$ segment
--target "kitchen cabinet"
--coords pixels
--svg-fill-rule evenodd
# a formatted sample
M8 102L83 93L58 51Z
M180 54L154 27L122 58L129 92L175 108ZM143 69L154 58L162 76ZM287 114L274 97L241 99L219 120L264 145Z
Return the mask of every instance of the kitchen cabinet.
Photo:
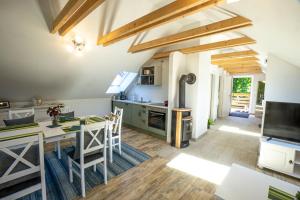
M132 104L121 102L113 102L113 107L118 106L116 107L123 108L123 122L130 125L132 124Z
M283 145L279 142L275 143L277 142L272 143L272 141L261 141L260 150L259 162L258 163L259 166L269 168L273 170L288 174L293 174L294 169L295 157L295 149Z
M113 107L117 106L118 107L123 108L123 123L137 128L141 129L158 136L162 138L166 138L166 130L163 130L151 127L148 126L148 116L149 110L153 110L154 109L147 105L142 105L133 103L129 103L118 101L113 101L112 103ZM165 109L159 109L160 111Z
M160 65L154 65L156 66L152 66L142 67L140 70L139 75L139 79L138 84L143 85L147 85L158 86L162 84L162 66Z
M132 125L139 128L144 129L148 128L147 127L147 107L142 105L136 105L132 104Z

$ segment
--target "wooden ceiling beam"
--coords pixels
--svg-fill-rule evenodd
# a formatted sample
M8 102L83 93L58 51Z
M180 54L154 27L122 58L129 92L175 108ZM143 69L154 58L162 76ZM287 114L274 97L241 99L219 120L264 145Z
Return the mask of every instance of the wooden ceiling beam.
M100 45L106 46L127 38L142 32L144 32L150 29L181 18L195 13L224 1L225 0L177 0L173 2L144 16L133 21L99 38L97 44Z
M257 66L261 66L260 63L256 62L251 62L249 63L234 64L230 64L220 65L218 66L225 69L232 68L239 68L248 67Z
M151 41L136 45L131 47L128 51L134 53L147 50L158 47L160 47L180 42L188 40L216 34L241 28L245 27L250 26L252 25L252 21L244 17L240 16L237 16L232 18L224 20L203 26L172 35L157 39Z
M261 70L261 68L259 67L248 67L244 68L232 69L226 69L226 71L231 72L237 72L246 71Z
M234 58L238 58L249 57L258 55L258 53L253 50L245 50L247 51L242 51L227 53L213 55L211 56L211 60L218 60Z
M233 75L234 74L255 74L262 73L262 70L260 69L250 69L248 70L244 70L232 71L228 71L229 73Z
M61 11L55 19L52 25L51 31L50 32L54 34L58 31L58 29L62 27L65 22L75 13L75 11L79 9L80 7L86 0L69 0Z
M261 72L262 71L260 66L248 66L250 67L235 68L222 68L226 71L230 73L245 73L250 72L257 71Z
M105 1L106 0L85 0L84 4L66 21L62 27L58 29L59 34L62 36L66 35L67 33L81 21L93 11Z
M210 62L214 65L219 65L232 64L236 64L247 63L255 61L258 61L258 58L254 57L245 57L243 58L233 58L229 59L217 60L213 60Z
M189 48L177 49L169 51L157 53L151 58L156 59L167 58L173 52L178 51L184 54L189 54L198 52L202 52L207 51L219 49L232 47L245 45L254 44L256 41L251 38L244 36L244 37L233 39L212 43L201 45L190 47Z
M235 68L223 68L224 70L229 71L233 71L246 70L261 69L261 67L260 66L256 66L252 65L254 66L243 67Z
M248 66L250 67L236 68L222 68L223 70L228 71L233 71L246 70L261 69L261 67L259 66Z
M247 63L238 63L233 65L229 64L231 65L219 65L219 67L226 69L234 69L246 67L260 66L258 67L262 66L258 63L256 62L251 62Z
M258 74L262 74L263 72L259 70L255 71L243 72L235 72L229 74L231 75L249 75Z

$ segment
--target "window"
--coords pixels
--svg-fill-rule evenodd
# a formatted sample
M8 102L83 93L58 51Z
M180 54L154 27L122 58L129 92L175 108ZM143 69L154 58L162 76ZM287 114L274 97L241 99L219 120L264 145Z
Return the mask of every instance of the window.
M131 72L121 71L123 72L118 73L112 82L110 86L107 90L106 93L109 94L117 94L117 93L125 91L127 88L132 82L136 77L137 75L137 73Z

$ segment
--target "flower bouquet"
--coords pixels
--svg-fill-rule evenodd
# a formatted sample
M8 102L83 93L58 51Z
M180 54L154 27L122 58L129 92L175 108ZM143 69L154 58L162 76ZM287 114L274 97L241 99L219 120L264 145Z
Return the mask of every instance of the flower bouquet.
M53 126L57 126L58 124L59 115L61 114L61 108L64 106L60 105L56 105L58 106L49 107L47 111L47 113L52 119L52 124Z

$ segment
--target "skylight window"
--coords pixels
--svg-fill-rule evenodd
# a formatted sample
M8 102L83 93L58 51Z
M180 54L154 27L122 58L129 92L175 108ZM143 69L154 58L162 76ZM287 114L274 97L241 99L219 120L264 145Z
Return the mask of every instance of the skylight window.
M121 71L123 72L118 73L112 82L110 86L107 90L106 93L109 94L116 94L125 91L127 88L132 82L136 77L137 75L137 73L131 72Z

